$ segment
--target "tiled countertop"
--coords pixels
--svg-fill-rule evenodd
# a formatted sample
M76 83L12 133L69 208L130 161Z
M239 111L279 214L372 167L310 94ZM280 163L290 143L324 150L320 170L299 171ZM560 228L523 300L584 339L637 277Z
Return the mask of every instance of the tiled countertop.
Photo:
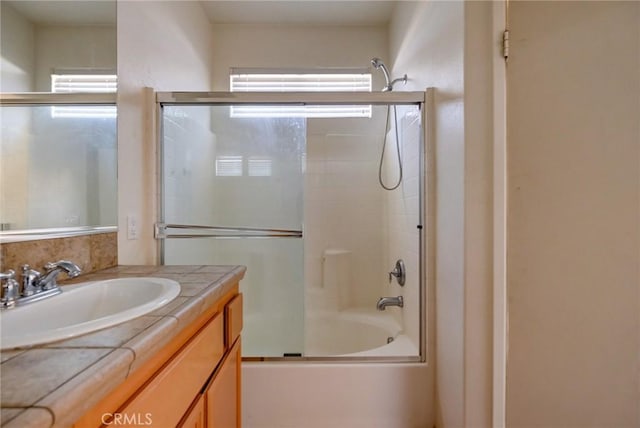
M178 334L186 326L224 295L238 281L244 276L245 268L240 266L119 266L79 277L75 282L127 277L161 277L175 280L181 284L181 291L178 297L165 306L148 314L118 325L71 339L29 348L1 352L0 379L1 427L10 428L70 426Z

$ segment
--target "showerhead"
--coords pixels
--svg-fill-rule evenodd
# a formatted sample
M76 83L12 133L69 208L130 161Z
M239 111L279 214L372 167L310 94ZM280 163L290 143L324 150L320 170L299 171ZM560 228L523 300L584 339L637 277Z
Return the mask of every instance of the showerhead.
M381 59L376 57L371 59L371 63L374 68L382 70L383 73L386 81L386 85L385 86L382 90L383 92L387 91L391 91L393 89L389 74L387 69Z
M376 57L371 59L371 64L377 69L382 65L384 65L381 59Z
M380 58L375 57L371 59L371 63L374 68L382 70L387 84L383 88L381 92L392 91L394 84L401 81L406 84L408 79L406 73L403 77L395 79L391 81L389 73L386 67Z

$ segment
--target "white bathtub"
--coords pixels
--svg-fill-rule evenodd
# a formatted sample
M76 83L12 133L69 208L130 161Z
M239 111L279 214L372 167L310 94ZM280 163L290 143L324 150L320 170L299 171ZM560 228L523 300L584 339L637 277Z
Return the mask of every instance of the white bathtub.
M420 354L417 346L404 334L401 327L391 313L364 309L351 309L343 311L325 311L306 314L304 334L296 328L287 331L287 321L272 315L268 317L251 315L245 316L243 332L243 352L244 356L283 357L283 350L298 352L302 350L304 357L416 357ZM304 348L300 349L302 342L304 342Z
M418 349L407 337L402 334L402 328L390 312L385 312L360 309L350 309L343 311L330 311L308 314L306 318L305 331L305 350L304 355L308 357L339 356L418 356Z
M434 418L434 400L433 367L424 363L396 363L404 357L418 355L418 349L403 333L391 311L350 310L307 313L305 325L305 357L316 357L312 361L242 362L242 375L243 425L247 428L317 428L338 427L361 428L411 428L432 426ZM387 344L387 337L395 337L391 343ZM376 357L391 357L387 362ZM321 361L325 357L332 361Z

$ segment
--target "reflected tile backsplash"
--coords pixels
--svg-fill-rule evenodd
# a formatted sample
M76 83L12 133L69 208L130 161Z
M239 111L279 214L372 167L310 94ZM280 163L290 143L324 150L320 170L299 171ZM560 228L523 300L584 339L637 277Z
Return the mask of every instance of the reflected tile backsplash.
M45 263L63 259L72 261L81 267L84 274L117 265L117 232L79 236L0 244L0 271L4 272L10 269L14 270L19 274L22 264L28 264L36 270L42 270Z

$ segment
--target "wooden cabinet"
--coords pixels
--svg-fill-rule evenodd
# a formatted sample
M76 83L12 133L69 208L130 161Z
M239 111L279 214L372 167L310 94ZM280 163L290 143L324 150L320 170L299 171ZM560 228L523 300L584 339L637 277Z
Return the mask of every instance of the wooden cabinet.
M189 408L195 397L199 394L207 380L224 355L223 332L224 317L219 313L203 327L195 337L141 390L134 397L120 412L126 415L136 415L149 414L152 421L161 421L166 426L177 426L184 414Z
M231 348L238 337L243 327L243 295L240 293L233 297L225 306L225 345L227 348Z
M139 426L142 416L147 427L222 428L237 428L241 427L240 386L241 367L240 334L242 327L242 296L236 287L185 329L170 343L131 376L118 388L74 424L75 428L103 426ZM105 414L121 418L117 421L103 419Z
M240 386L238 381L240 377L240 340L238 339L234 344L221 367L217 372L211 383L207 389L205 394L207 413L207 428L236 428L241 426L240 419L241 412L240 403Z
M195 402L179 424L178 423L178 428L206 428L204 397L205 396L199 395Z

